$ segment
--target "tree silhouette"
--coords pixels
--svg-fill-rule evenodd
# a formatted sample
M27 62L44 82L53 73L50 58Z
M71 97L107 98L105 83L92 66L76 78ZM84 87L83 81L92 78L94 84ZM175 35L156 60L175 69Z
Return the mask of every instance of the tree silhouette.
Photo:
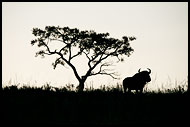
M36 52L36 56L40 55L44 57L46 55L57 55L58 57L53 64L54 70L58 64L60 64L64 66L67 65L73 70L75 76L79 82L78 89L78 91L83 91L84 87L84 84L88 77L101 74L102 75L107 75L113 77L111 78L116 78L116 73L112 71L114 70L108 69L108 67L113 65L113 62L108 61L107 62L108 58L113 57L118 59L118 61L117 62L125 60L121 57L124 55L130 56L133 51L134 51L131 47L128 41L132 41L136 39L135 37L131 37L123 36L121 40L109 37L109 33L97 33L94 31L80 31L77 28L71 29L68 27L64 27L46 26L44 30L37 28L33 28L32 33L33 35L37 37L37 38L31 41L32 47L35 43L39 47L44 47L40 51ZM86 66L88 66L88 69L84 75L80 76L76 68L76 65L73 64L73 59L80 56L82 55L86 56L88 62ZM49 45L51 44L55 44L55 42L58 42L62 45L52 51L53 50L49 48L53 45ZM95 71L98 67L98 72L97 70Z

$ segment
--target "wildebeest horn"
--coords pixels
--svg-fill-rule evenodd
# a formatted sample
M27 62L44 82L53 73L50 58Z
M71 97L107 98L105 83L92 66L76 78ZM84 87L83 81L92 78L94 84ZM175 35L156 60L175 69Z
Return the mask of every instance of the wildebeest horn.
M151 72L151 71L148 67L147 69L149 70L149 75Z
M141 68L138 70L139 73Z

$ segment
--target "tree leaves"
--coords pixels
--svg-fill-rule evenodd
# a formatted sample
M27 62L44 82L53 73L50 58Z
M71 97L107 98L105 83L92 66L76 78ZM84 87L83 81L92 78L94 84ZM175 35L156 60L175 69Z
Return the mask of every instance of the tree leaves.
M55 69L56 68L58 64L60 64L64 66L65 64L65 63L61 58L60 56L60 58L56 58L55 63L52 63L53 68Z
M42 30L38 28L33 28L33 29L32 33L38 38L31 41L31 45L33 46L37 43L38 48L43 46L49 48L48 43L55 41L63 42L62 43L66 46L63 46L59 52L64 56L72 53L71 49L73 48L71 47L76 47L79 49L78 53L74 56L70 56L70 60L67 61L69 61L77 56L81 55L85 53L93 55L92 58L94 58L97 56L104 55L102 54L119 57L121 55L125 55L130 56L130 54L134 51L130 46L129 40L130 41L132 41L136 39L135 37L131 37L123 36L121 40L109 37L109 33L96 33L96 32L92 30L88 31L87 30L83 31L78 31L80 30L76 28L72 29L68 27L64 27L62 28L58 26L59 27L51 26L46 26L44 30ZM36 54L42 55L44 53L40 52Z
M35 58L36 57L39 55L41 55L43 59L45 57L45 55L44 57L45 51L43 50L39 50L41 51L36 52Z
M33 31L32 35L33 33L34 35L35 36L43 36L45 32L45 31L42 30L38 28L33 28L32 32Z
M109 33L95 33L97 32L90 30L91 31L84 30L86 31L79 31L77 28L71 29L68 27L63 27L63 28L52 26L46 26L44 31L38 28L33 28L33 33L34 35L39 37L40 38L31 41L32 46L33 45L36 43L38 43L39 48L45 44L43 43L49 39L51 41L55 40L62 42L67 45L64 49L63 54L63 55L67 55L69 47L69 46L73 47L77 47L82 50L88 52L92 52L92 54L99 55L104 53L105 52L108 54L112 54L112 56L125 55L130 55L128 54L134 50L130 47L129 41L132 41L136 39L135 37L131 37L123 36L122 38L123 40L112 38L109 37ZM118 50L113 50L113 49L117 49ZM106 51L104 50L107 49Z

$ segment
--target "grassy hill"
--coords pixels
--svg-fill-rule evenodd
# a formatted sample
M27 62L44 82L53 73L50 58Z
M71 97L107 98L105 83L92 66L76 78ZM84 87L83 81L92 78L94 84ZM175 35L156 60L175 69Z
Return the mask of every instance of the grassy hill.
M49 124L56 125L54 124L67 125L134 125L162 125L163 123L172 124L184 124L188 122L190 112L189 111L189 93L185 91L181 90L170 91L166 93L159 92L155 93L156 92L134 93L128 93L124 94L121 89L117 88L113 88L108 90L103 89L99 89L87 90L81 93L76 92L71 90L70 87L56 88L51 87L47 85L39 88L35 87L30 87L24 86L20 88L16 86L12 86L6 87L1 90L1 95L2 105L1 110L2 120L4 124Z

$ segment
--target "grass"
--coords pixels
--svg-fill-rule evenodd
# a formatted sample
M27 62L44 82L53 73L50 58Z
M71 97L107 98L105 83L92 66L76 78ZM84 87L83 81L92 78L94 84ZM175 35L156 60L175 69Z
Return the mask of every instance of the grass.
M15 85L7 86L3 87L1 92L2 102L2 108L1 113L3 117L2 121L6 124L14 123L15 124L44 124L77 125L119 125L123 124L128 125L135 124L139 125L148 124L152 125L157 124L163 124L163 122L179 124L185 124L185 122L189 120L186 114L189 114L189 102L188 104L189 96L189 92L186 91L185 88L178 87L174 89L166 89L165 91L161 90L155 91L145 90L142 94L133 92L125 94L123 92L120 83L115 86L108 86L102 85L99 89L89 88L85 88L84 92L80 93L76 92L72 84L64 86L59 88L50 86L51 85L47 83L41 87L29 86L22 85L24 86Z
M69 92L73 93L77 93L76 89L75 89L73 84L67 84L64 86L58 87L54 87L49 84L51 83L46 83L46 84L40 87L27 85L25 84L21 86L20 87L20 83L16 84L18 85L13 85L5 86L1 89L4 91L20 91L18 92L25 91L29 92L34 91L44 92L59 93L65 93L63 92L69 93ZM187 89L187 83L184 83L180 85L176 85L176 87L172 88L164 88L164 85L160 86L162 87L157 89L158 90L153 90L147 89L145 86L143 93L144 94L171 94L186 93ZM121 84L117 83L114 87L114 85L110 86L102 85L98 88L96 89L95 90L92 86L88 87L85 88L83 93L97 93L95 92L102 93L111 93L115 94L118 93L123 94L123 88ZM131 92L134 94L139 94L134 91Z

